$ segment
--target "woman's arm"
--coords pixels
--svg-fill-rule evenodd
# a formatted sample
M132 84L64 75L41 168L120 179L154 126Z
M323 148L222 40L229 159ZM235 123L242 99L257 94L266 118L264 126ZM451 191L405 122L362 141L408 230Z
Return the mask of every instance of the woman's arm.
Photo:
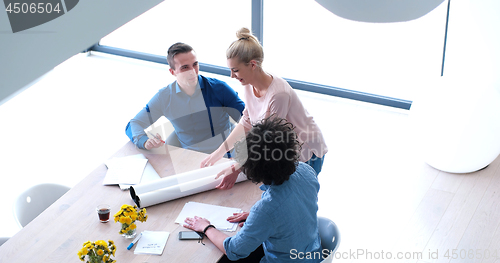
M225 254L226 254L225 249L223 243L224 241L228 236L213 227L211 227L206 230L205 234L216 247ZM186 218L184 227L198 232L202 232L204 231L206 227L210 225L210 223L207 219L196 216L193 218Z
M238 123L235 128L230 134L225 141L221 144L217 150L216 150L202 161L200 165L201 168L212 165L221 159L227 151L229 151L233 149L235 143L245 137L246 132L248 132L243 125L244 124Z

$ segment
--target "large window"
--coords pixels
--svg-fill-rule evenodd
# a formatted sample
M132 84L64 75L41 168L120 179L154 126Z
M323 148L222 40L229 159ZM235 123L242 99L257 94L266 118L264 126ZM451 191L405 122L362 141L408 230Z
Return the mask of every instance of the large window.
M408 105L419 86L411 84L422 78L441 76L447 9L447 0L423 17L412 21L396 23L368 23L346 20L331 13L313 0L263 0L263 43L265 52L264 69L284 78L349 90L402 100ZM252 3L260 3L260 0L220 0L208 1L196 0L166 1L123 26L101 40L99 44L135 51L165 56L169 45L179 41L192 45L198 53L198 58L201 63L226 67L225 50L235 38L235 31L242 27L251 28L252 22L260 17L252 13ZM374 102L388 105L383 102Z
M172 1L166 0L152 9L121 27L102 39L99 44L158 55L166 57L169 46L177 42L183 42L189 44L196 50L199 61L204 63L226 67L225 51L229 45L235 38L236 31L241 27L251 27L251 0L219 0L215 1L193 0Z
M341 18L331 13L313 0L273 0L264 2L264 29L265 65L269 70L287 78L355 90L392 97L411 100L413 91L408 85L403 85L417 78L441 75L441 69L447 9L447 1L423 17L412 21L396 23L367 23L353 21Z

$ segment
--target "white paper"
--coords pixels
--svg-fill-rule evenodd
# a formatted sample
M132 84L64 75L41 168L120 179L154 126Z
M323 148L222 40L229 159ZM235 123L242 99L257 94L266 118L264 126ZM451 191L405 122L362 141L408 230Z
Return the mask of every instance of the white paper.
M142 176L140 183L141 184L157 180L161 178L150 163L148 162L145 167ZM118 184L121 189L121 190L125 190L129 189L131 185L135 185L133 184ZM146 157L142 154L138 154L130 156L132 158L146 159Z
M192 181L198 179L210 176L214 177L220 172L224 169L236 163L235 161L230 161L199 169L162 178L158 181L151 182L143 184L139 186L134 187L136 194L140 194L157 190L173 186Z
M105 164L108 169L106 176L103 181L103 185L126 184L138 184L141 180L145 167L148 161L147 159L138 158L133 156L125 156L127 157L113 158L106 161Z
M142 236L137 243L133 254L143 254L162 255L164 249L170 233L163 231L143 231Z
M171 133L175 131L174 127L173 126L165 116L161 116L158 120L144 130L145 133L148 138L152 138L154 137L150 135L150 133L154 135L158 134L162 137L160 138L165 141ZM154 148L149 150L149 152L156 154L167 154L167 152L166 147L157 147L159 148Z
M222 181L222 177L215 179L217 174L224 169L235 163L234 161L230 161L212 166L163 178L155 181L135 186L132 186L131 195L132 198L139 207L146 207L183 197L214 189ZM238 176L236 183L247 180L246 176L241 172ZM137 202L137 196L140 202Z
M183 225L185 224L184 220L188 217L192 218L195 216L206 218L213 225L219 230L224 231L234 231L237 229L238 223L231 223L227 221L227 218L233 215L233 213L240 213L243 211L238 208L233 208L213 205L195 202L189 202L185 204L185 205L179 215L175 221L175 223Z

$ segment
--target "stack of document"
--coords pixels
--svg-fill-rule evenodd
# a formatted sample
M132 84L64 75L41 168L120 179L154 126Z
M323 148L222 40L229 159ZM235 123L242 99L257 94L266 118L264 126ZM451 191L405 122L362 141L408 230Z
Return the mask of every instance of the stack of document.
M108 169L105 179L103 181L103 185L114 185L118 184L122 190L129 189L131 185L138 185L139 183L143 183L160 179L159 176L143 154L134 155L123 157L116 157L105 161L105 164Z
M229 231L231 232L236 231L238 224L236 223L231 223L227 221L227 218L233 215L233 213L240 213L243 211L238 208L233 208L213 205L200 203L196 202L187 202L181 212L174 222L182 225L184 224L184 220L188 217L192 218L196 216L200 217L205 218L213 225L219 230L224 231Z
M137 243L133 254L143 254L158 255L162 255L164 249L168 238L170 233L163 231L143 231L141 237Z

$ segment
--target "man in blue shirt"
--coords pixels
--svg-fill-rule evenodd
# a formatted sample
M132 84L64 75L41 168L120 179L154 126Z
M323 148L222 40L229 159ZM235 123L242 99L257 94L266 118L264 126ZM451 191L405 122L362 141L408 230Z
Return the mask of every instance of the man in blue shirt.
M319 183L315 171L309 165L298 161L300 152L300 145L292 124L281 118L276 118L272 116L259 123L255 124L244 141L235 145L236 154L235 158L248 179L255 183L261 183L262 196L251 209L249 213L240 213L227 219L230 223L246 220L240 231L234 237L229 237L212 226L208 220L200 217L186 218L184 227L203 233L226 255L219 262L235 261L240 262L321 262L328 255L321 248L317 219Z
M183 43L176 43L169 48L167 58L170 73L176 77L176 81L159 91L148 103L128 124L126 128L126 134L138 148L150 150L164 145L160 136L156 134L156 138L149 138L143 130L158 120L161 116L165 116L171 123L175 130L167 139L168 144L207 153L214 151L225 139L231 131L230 117L237 123L245 106L235 91L224 82L219 80L198 75L199 67L196 54L191 46Z

